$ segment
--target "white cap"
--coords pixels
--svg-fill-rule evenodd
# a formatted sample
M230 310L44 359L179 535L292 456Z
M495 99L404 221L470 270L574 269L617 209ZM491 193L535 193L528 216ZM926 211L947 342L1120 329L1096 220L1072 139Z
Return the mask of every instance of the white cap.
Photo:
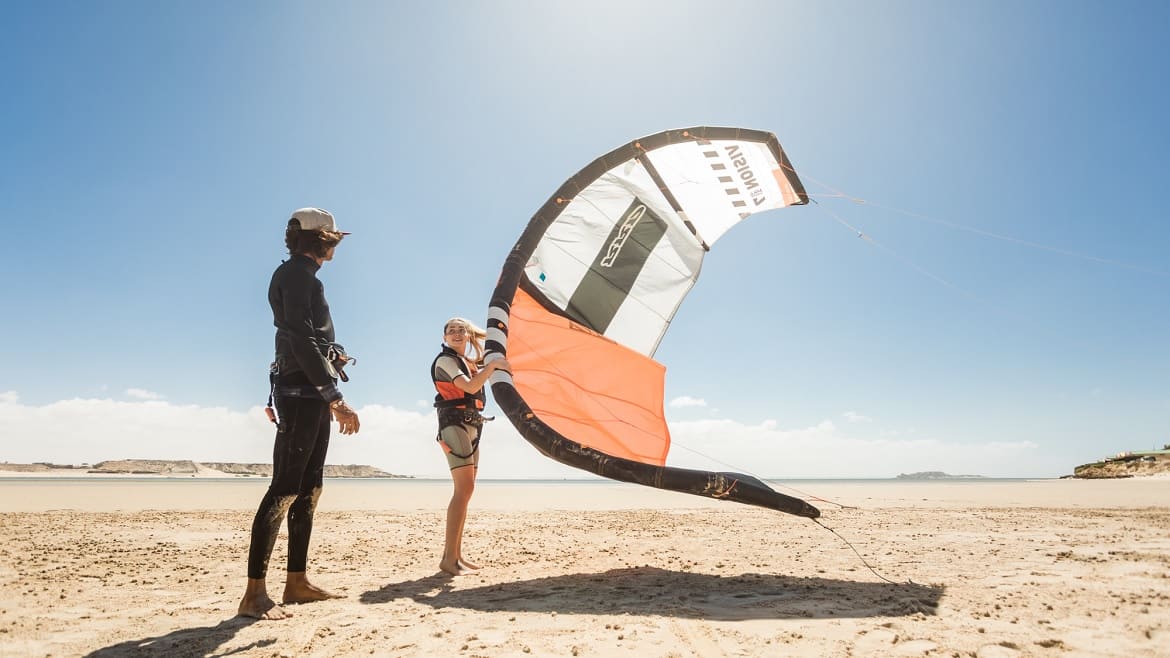
M325 210L311 207L299 209L293 212L289 222L290 227L300 228L300 230L308 230L333 232L347 235L351 233L338 230L333 215Z

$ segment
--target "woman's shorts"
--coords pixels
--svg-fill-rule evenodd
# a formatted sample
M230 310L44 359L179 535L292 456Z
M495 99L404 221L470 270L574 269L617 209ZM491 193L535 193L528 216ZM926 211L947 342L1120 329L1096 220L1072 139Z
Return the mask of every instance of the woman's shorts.
M479 456L478 445L472 442L479 437L480 431L479 427L456 424L443 428L438 435L438 442L444 451L451 470L466 466L478 466Z

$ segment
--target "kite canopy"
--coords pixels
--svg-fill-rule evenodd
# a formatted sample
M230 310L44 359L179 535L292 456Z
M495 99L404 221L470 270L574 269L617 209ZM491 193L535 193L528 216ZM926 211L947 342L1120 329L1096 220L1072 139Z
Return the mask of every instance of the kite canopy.
M752 213L809 202L802 185L773 133L735 128L699 127L658 133L632 142L600 157L563 184L535 215L507 258L489 308L487 360L508 357L512 374L497 369L491 379L494 399L526 440L552 459L608 478L757 505L813 518L821 513L806 502L776 492L757 479L744 474L700 471L665 466L671 440L663 412L664 366L651 359L675 313L699 275L704 254L728 230Z

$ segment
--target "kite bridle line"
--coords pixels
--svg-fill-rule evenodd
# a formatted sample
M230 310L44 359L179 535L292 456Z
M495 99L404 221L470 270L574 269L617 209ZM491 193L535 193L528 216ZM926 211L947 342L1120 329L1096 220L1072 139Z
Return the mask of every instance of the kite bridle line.
M1170 277L1170 272L1162 271L1117 260L1077 252L1054 246L996 233L950 221L870 201L850 195L803 172L799 176L828 190L831 194L808 194L810 201L817 202L814 197L824 199L843 199L858 205L866 205L885 210L917 220L989 238L1100 264L1108 265L1161 277ZM780 167L795 174L795 170L790 166L780 162Z
M1124 262L1076 252L1062 248L1003 235L916 213L880 204L869 203L872 207L879 208L903 215L918 220L985 237L1032 248L1042 250L1061 255L1162 277L1170 277L1170 273Z
M833 212L814 200L815 206L843 226L855 233L857 237L878 248L905 265L945 286L954 290L992 309L997 308L985 300L922 267L888 247L876 241L873 237L849 223Z
M853 544L834 529L826 525L820 519L812 518L812 521L834 535L848 546L855 554L865 567L871 571L876 577L890 584L897 585L901 584L887 578L877 571L860 553ZM846 505L810 494L793 487L779 483L770 482L778 487L797 493L809 500L835 505L842 509L861 509L860 507ZM732 469L741 471L763 481L765 479L746 469L741 468L692 449L684 445L678 444L672 439L672 444L680 447L693 453ZM912 580L907 579L907 584L914 584Z
M838 538L843 542L854 552L865 567L871 571L875 576L888 583L894 585L900 585L903 583L898 583L887 578L881 574L871 565L868 562L852 544L835 530L825 525L817 519L809 519L823 528L827 530ZM907 579L906 584L914 585L913 580Z

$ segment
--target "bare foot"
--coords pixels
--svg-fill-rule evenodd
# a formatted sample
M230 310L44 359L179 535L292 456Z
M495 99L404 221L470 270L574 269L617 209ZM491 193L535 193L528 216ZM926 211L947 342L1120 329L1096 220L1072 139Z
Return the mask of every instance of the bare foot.
M460 576L465 574L468 572L460 565L459 561L449 562L445 559L440 562L439 566L440 570L453 576Z
M238 613L241 616L264 620L277 620L289 618L293 615L286 611L275 603L266 593L258 597L246 595L239 604Z
M286 604L293 603L304 603L339 598L344 598L344 595L331 592L311 584L302 574L297 578L290 574L282 597L282 603Z
M473 563L469 561L465 558L461 558L456 562L465 569L472 570L477 570L481 568L480 566Z

